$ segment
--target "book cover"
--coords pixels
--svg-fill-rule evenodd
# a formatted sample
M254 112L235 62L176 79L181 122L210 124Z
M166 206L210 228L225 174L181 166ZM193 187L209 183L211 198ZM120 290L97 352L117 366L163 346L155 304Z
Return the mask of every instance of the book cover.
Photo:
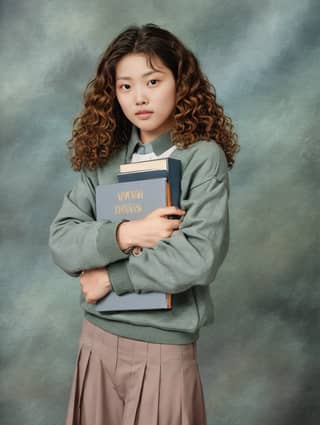
M160 158L148 160L142 160L135 162L125 163L120 165L120 172L117 176L119 181L126 181L166 176L170 187L170 201L172 202L166 205L173 205L180 208L180 186L182 170L181 169L181 162L182 161L168 157ZM169 215L167 218L178 219L181 217L177 215Z
M137 180L153 179L155 178L166 177L170 188L170 198L167 205L170 206L172 205L180 208L180 194L181 168L180 161L178 161L178 165L174 167L174 171L171 167L171 171L167 170L151 170L139 171L127 173L121 173L117 174L118 181L123 182ZM179 219L180 217L176 215L172 215L167 218L175 218Z
M143 217L158 207L171 206L170 187L167 176L149 179L133 180L104 185L96 185L96 204L97 220L106 219L113 221L124 219L134 220ZM97 311L132 310L167 309L172 308L172 295L163 292L135 293L127 293L120 296L111 291L108 295L97 301L95 307Z

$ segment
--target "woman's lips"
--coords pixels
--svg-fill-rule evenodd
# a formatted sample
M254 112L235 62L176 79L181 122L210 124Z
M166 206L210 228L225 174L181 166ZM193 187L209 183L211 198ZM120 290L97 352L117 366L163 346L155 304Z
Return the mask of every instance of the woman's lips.
M142 119L146 119L150 117L151 116L153 112L149 112L145 113L141 113L135 115L138 115L136 116Z

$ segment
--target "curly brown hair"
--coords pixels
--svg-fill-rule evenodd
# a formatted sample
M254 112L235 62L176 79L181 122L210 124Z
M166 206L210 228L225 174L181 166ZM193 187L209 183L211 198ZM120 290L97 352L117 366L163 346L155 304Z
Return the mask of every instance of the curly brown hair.
M223 147L230 170L233 166L235 153L239 151L238 136L233 130L233 125L231 119L225 115L223 107L217 103L215 89L201 69L198 61L194 54L173 34L157 25L150 23L142 26L131 25L121 32L110 44L102 56L96 70L96 75L87 85L83 94L84 102L84 107L81 113L73 121L72 138L67 141L72 169L77 171L85 167L91 170L104 165L112 154L122 149L128 142L131 134L132 124L123 113L115 94L115 72L117 63L126 55L130 53L144 53L152 67L152 57L158 57L166 67L170 69L174 75L177 91L175 113L175 126L171 130L172 143L180 147L186 147L200 140L214 140Z

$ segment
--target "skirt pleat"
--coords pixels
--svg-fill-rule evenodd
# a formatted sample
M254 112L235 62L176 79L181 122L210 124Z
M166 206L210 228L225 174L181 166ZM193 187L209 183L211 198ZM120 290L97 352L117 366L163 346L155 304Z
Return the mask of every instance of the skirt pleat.
M142 424L145 423L145 418L148 417L148 424L153 425L159 425L159 412L160 408L159 404L160 398L160 382L161 364L153 365L146 365L146 371L144 380L142 383L140 391L140 397L138 409L136 413L136 422L130 423L130 425Z
M134 425L138 423L137 416L140 401L141 401L143 385L145 377L146 367L146 363L142 363L144 364L132 365L131 370L130 377L127 383L127 391L126 400L123 418L122 423L128 425Z
M178 345L172 344L159 344L130 339L112 334L83 319L82 329L70 393L65 425L207 425L203 390L198 365L196 343Z
M86 374L91 353L91 349L80 345L77 354L75 371L74 372L72 382L67 413L66 423L72 425L76 425L81 423L81 414L80 409L82 398L85 378Z
M204 396L200 379L200 374L196 370L198 366L197 362L193 360L187 362L180 370L180 383L181 395L180 399L181 403L181 425L206 424Z

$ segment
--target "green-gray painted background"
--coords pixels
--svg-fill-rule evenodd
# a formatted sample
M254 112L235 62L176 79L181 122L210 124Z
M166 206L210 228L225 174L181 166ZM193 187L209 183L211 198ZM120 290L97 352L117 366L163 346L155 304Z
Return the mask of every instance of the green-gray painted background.
M150 1L82 0L1 1L0 41L1 45L1 263L1 425L62 425L64 421L82 317L79 304L80 282L66 275L53 264L47 249L48 227L61 204L63 193L71 187L77 175L68 164L65 144L71 133L72 120L81 108L83 89L93 74L99 56L115 35L129 24L154 22L174 32L196 53L204 70L216 88L218 100L232 118L239 136L241 149L231 174L231 245L229 254L212 288L216 310L216 324L203 329L198 345L200 368L205 394L209 425L315 425L320 423L319 266L319 173L320 5L318 1L207 0L193 1Z

